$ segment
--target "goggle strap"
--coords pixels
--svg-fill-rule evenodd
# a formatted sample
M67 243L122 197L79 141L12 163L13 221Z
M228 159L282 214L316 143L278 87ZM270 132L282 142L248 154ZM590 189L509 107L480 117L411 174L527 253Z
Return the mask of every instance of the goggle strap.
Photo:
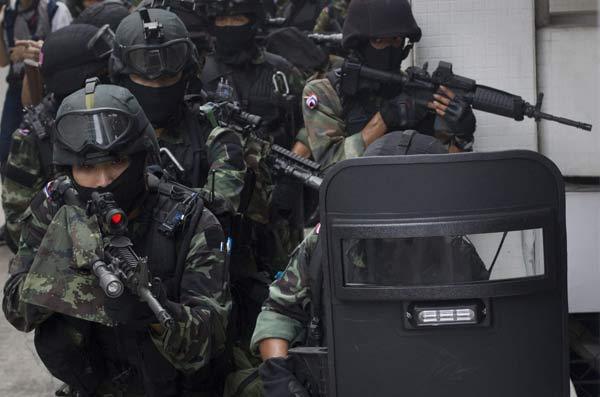
M96 84L97 86L100 82L100 81L98 77L92 77L94 78L90 78L86 79L85 84L85 101L86 109L90 110L94 108L94 101Z

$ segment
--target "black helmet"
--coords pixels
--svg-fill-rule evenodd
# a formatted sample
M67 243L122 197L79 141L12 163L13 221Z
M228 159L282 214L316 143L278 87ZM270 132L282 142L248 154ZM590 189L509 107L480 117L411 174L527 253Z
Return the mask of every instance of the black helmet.
M114 81L119 81L122 75L136 74L151 80L164 76L173 76L183 71L186 78L199 72L200 58L197 50L190 38L189 33L182 21L174 13L160 9L146 9L142 8L126 17L119 26L115 34L114 50L109 63L110 74Z
M343 28L343 47L347 49L356 49L361 46L364 42L374 38L401 37L407 37L411 43L419 41L422 33L414 18L410 5L407 0L352 0L349 6L347 16Z
M145 151L149 162L158 164L159 152L155 132L135 97L125 88L113 85L97 85L99 79L88 79L84 87L65 98L58 109L53 136L53 163L58 166L73 165L89 165L109 161L124 155L131 155Z
M41 71L47 90L60 97L66 96L82 87L86 79L107 73L108 59L113 47L113 35L107 26L101 29L87 24L80 24L76 25L69 25L50 34L45 41L41 50Z
M220 16L247 15L253 17L255 23L262 23L265 16L264 13L264 9L261 0L201 0L205 8L205 13L210 19Z
M410 129L405 131L399 131L391 132L376 140L368 146L362 157L377 156L417 155L422 154L445 154L449 152L439 140L434 137L418 133L418 132Z
M190 38L200 52L211 50L211 38L208 32L210 27L210 22L208 16L205 11L204 0L143 0L138 7L157 8L163 9L174 13L179 17L186 27L190 35Z
M105 0L89 7L84 10L73 20L72 24L88 24L101 27L108 23L112 31L115 31L122 20L129 15L129 8L120 1L116 0Z

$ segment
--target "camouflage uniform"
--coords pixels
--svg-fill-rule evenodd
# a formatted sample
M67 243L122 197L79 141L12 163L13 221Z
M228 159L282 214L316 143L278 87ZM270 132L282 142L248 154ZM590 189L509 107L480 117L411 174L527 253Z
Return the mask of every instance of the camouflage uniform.
M263 339L276 338L287 340L291 346L304 344L306 323L309 319L310 296L309 273L309 266L319 235L313 230L296 249L283 275L270 286L268 299L264 302L262 310L258 317L251 343L251 351L258 355L258 345Z
M337 33L341 32L344 20L347 14L348 4L348 0L333 0L332 3L323 9L317 18L313 31L315 33L328 33L332 32Z
M281 71L286 75L291 94L297 98L301 90L302 79L296 69L284 59L276 55L261 50L252 62L253 68L237 68L220 63L214 55L208 56L202 77L205 89L210 92L216 92L222 77L234 87L233 99L239 102L246 111L261 116L268 127L266 133L274 137L275 142L289 148L293 140L292 132L285 121L291 117L300 123L300 116L296 106L297 102L287 102L287 97L274 93L272 79L274 72ZM274 217L271 199L275 182L271 179L270 172L260 165L265 149L247 137L240 137L244 142L245 159L248 166L256 174L256 181L248 207L243 212L252 223L252 236L247 236L252 240L251 245L255 259L266 266L260 266L274 272L288 261L288 255L301 240L301 228L291 227L287 220L280 217ZM282 114L285 110L289 114ZM287 109L280 107L285 105Z
M27 213L26 220L18 253L10 264L10 276L4 288L3 310L8 321L19 330L27 332L40 327L54 314L72 317L93 323L97 333L108 332L116 326L104 310L105 295L99 287L97 278L89 272L90 263L102 257L103 247L101 235L95 218L89 218L81 208L66 205L59 207L41 191ZM182 304L182 315L173 331L156 331L136 333L136 338L148 337L164 357L181 373L191 373L206 368L210 361L224 351L225 335L231 303L228 288L228 272L220 246L223 242L223 233L217 219L205 208L196 229L183 231L175 241L181 241L185 233L194 233L188 250L179 254L185 256L185 266L181 281L181 294L175 299ZM130 223L129 230L137 249L141 247L147 249L138 251L140 255L149 254L149 269L162 265L156 261L151 242L146 241L149 232L148 224L140 220L148 218L142 214ZM161 208L150 208L149 216L155 217L159 215ZM176 263L176 258L172 258L171 267Z
M308 145L315 161L326 167L347 158L359 157L364 153L365 144L361 134L348 135L346 131L346 123L343 117L343 111L341 99L328 78L310 81L304 88L302 106L305 124ZM316 102L314 105L311 100Z
M50 130L52 121L55 116L57 104L51 93L43 99L41 103L32 108L27 109L22 126L13 133L10 152L3 170L4 178L2 186L2 204L6 219L7 230L11 239L15 245L18 243L21 231L20 219L27 208L32 198L52 176ZM32 125L31 120L41 121Z

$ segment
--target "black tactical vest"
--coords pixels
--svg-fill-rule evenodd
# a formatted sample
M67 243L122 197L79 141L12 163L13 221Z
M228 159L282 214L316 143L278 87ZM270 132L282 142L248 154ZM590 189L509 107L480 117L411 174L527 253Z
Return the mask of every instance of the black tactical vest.
M204 186L207 180L209 169L206 141L210 132L210 128L207 124L200 121L198 117L191 109L191 105L186 103L181 114L181 119L178 125L166 134L176 134L183 137L184 142L175 144L168 141L168 139L158 139L159 147L168 149L178 161L184 170L182 173L170 160L167 154L161 154L164 166L170 174L180 183L186 186L197 188Z
M290 147L293 138L291 133L286 131L286 116L293 112L292 105L288 106L285 97L275 91L273 77L278 72L288 75L292 67L285 59L277 55L265 52L265 62L256 64L252 63L241 65L227 65L218 61L214 55L208 57L203 71L202 78L204 89L212 95L216 92L220 82L225 82L233 88L233 100L238 102L247 112L261 116L267 127L267 132L275 138L275 143L285 147Z

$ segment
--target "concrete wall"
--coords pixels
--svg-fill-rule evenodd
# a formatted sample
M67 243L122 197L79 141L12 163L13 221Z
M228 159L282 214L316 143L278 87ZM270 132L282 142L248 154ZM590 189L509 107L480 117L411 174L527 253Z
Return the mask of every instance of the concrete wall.
M600 176L600 93L600 41L599 28L595 26L551 26L538 29L538 79L539 89L545 93L544 109L548 112L593 124L595 128L589 133L554 123L542 122L540 126L540 151L555 162L565 176Z
M598 0L549 0L549 12L553 14L566 13L581 12L598 11Z

